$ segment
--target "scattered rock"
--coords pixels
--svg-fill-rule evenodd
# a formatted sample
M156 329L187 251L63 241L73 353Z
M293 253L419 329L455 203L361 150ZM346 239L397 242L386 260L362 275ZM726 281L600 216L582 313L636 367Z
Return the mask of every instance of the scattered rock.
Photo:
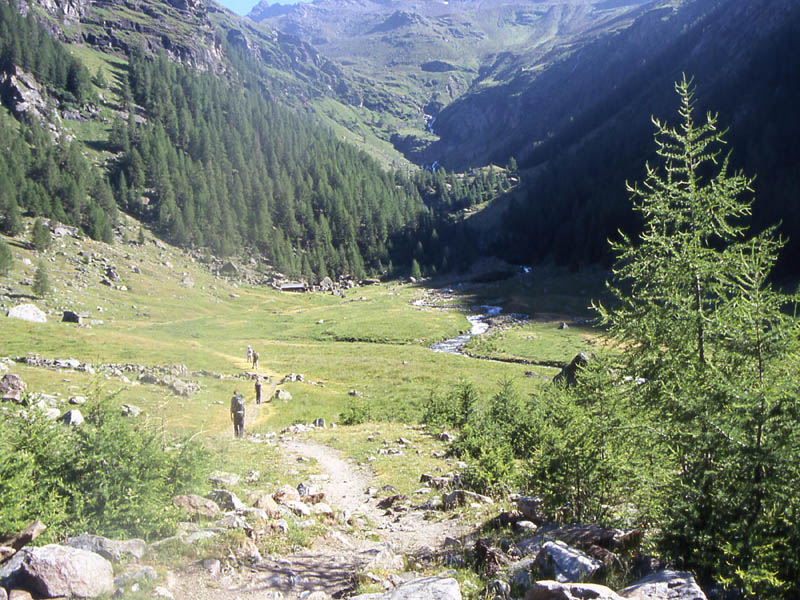
M279 518L281 515L280 507L271 495L266 494L255 500L254 507L265 511L270 518Z
M238 484L241 478L235 474L218 471L214 471L209 476L209 481L215 488L226 489L232 488Z
M73 409L68 411L59 417L59 421L69 426L78 426L84 423L85 419L79 409Z
M276 389L274 397L278 400L287 401L291 401L292 397L289 391L284 389Z
M284 485L278 490L273 494L273 498L277 503L285 505L287 501L300 501L301 496L298 490L288 485Z
M15 374L7 373L0 381L0 392L3 400L11 400L18 403L22 402L22 396L28 387L21 378Z
M461 594L458 582L454 578L444 577L428 577L426 578L418 579L402 584L395 589L384 594L366 594L353 597L351 600L461 600Z
M536 558L536 565L545 576L562 583L586 581L594 576L604 568L603 564L580 551L560 541L545 542Z
M178 495L173 498L173 504L179 508L184 510L191 515L199 515L210 518L216 517L222 512L219 505L213 499L204 498L198 495L192 494L187 495Z
M132 417L137 417L141 414L142 410L141 408L135 405L129 404L122 404L121 409L123 416Z
M493 499L467 490L456 490L443 495L442 498L443 504L445 509L451 509L465 504L469 502L473 502L483 504L494 504Z
M147 545L145 541L141 539L133 539L117 541L101 536L88 534L84 534L80 536L69 538L66 543L67 546L84 550L96 553L112 562L120 562L123 557L130 557L139 560L143 558L147 549Z
M377 507L383 509L387 509L391 508L394 504L408 502L409 498L405 495L395 495L385 498L377 503Z
M620 591L619 595L630 600L707 600L706 596L697 584L694 578L690 573L665 570L650 575L642 579Z
M545 520L545 516L543 510L543 501L540 497L534 496L521 496L517 501L517 508L526 518L537 525L542 524Z
M120 588L131 584L132 583L147 580L155 581L158 576L156 570L150 566L146 566L134 571L127 572L116 577L114 581L115 587Z
M228 490L214 489L209 493L209 498L217 503L223 510L240 510L246 508L244 504L236 495L236 494Z
M554 581L544 580L535 582L525 595L525 600L583 600L587 599L598 600L621 600L620 596L607 587L595 584L573 583L562 583Z

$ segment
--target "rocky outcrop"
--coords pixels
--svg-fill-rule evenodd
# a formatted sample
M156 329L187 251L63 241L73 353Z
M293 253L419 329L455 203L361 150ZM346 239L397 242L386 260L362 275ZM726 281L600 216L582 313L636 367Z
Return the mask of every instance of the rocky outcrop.
M16 117L21 118L25 116L44 122L49 112L41 87L33 75L15 67L11 67L9 71L0 74L0 96L3 105L7 106Z

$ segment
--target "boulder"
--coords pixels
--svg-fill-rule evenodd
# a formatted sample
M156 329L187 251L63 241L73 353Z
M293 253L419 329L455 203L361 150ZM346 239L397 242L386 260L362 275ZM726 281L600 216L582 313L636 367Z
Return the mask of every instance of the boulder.
M147 549L147 545L145 541L141 539L117 540L112 540L103 536L86 534L80 536L68 538L66 542L67 546L93 552L112 562L119 562L125 557L132 558L138 560L144 557Z
M78 426L84 423L85 419L79 409L73 409L66 412L59 417L59 421L69 426Z
M469 503L490 504L494 504L493 499L467 490L456 490L442 495L443 504L445 509L449 509Z
M274 397L278 400L287 401L291 401L292 397L289 391L284 389L276 389Z
M545 516L543 510L543 501L540 497L534 496L521 496L517 501L517 508L527 519L537 525L543 523L545 520Z
M298 516L302 516L306 517L311 516L312 512L311 507L303 502L297 501L288 500L281 503Z
M301 496L298 490L287 484L283 486L273 493L273 499L280 504L285 504L289 501L300 501Z
M28 387L21 378L15 374L7 373L0 381L0 395L3 400L12 400L18 403L22 401L22 396Z
M236 496L236 494L228 490L214 489L209 493L209 498L216 502L223 510L238 510L246 508L245 504Z
M535 582L528 590L524 600L584 600L588 599L597 600L622 600L620 596L607 587L595 584L575 583L564 583L546 580Z
M403 556L395 552L390 544L382 544L381 546L361 552L360 555L366 560L365 567L369 570L392 571L399 571L403 570L405 563Z
M271 495L266 494L258 498L254 504L254 507L265 511L269 518L280 518L281 514L280 507Z
M62 322L74 323L78 324L82 323L84 317L78 313L70 310L64 310L62 316Z
M192 494L187 495L176 495L173 499L173 504L177 507L182 509L191 515L195 514L210 518L216 517L222 512L219 505L213 499L204 498L198 495Z
M603 569L604 565L600 562L561 541L546 542L542 547L537 556L536 563L537 568L548 577L554 578L560 583L579 582L589 580Z
M19 319L30 322L41 323L46 323L47 319L45 313L33 304L20 304L10 309L7 314L7 317Z
M563 368L561 372L556 375L553 379L553 383L562 383L567 386L571 386L575 385L578 372L587 365L589 361L589 357L585 352L581 352L573 358L569 365Z
M697 584L693 576L687 572L680 572L669 570L665 570L650 575L619 591L619 596L632 600L707 600L706 596Z
M23 588L29 590L35 595L47 598L53 598L61 596L85 598L93 598L114 592L113 570L111 563L96 553L79 549L51 544L37 548L27 547L20 551L23 556L19 576Z
M124 587L133 583L148 580L155 581L158 577L156 570L150 566L146 566L133 571L126 572L116 577L114 581L115 587L119 588Z
M239 475L218 471L214 471L209 476L209 481L215 488L224 489L230 489L237 485L241 479Z
M390 591L385 593L359 595L351 598L351 600L462 600L459 585L455 579L448 577L433 577L418 579L405 583Z
M135 405L129 404L122 404L121 407L122 415L129 417L137 417L141 414L142 410L141 408Z

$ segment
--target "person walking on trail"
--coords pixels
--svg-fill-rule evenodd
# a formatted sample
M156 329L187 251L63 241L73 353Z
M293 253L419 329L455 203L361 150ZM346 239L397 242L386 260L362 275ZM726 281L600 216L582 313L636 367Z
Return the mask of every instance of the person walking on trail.
M253 368L256 369L258 368L258 364L259 356L258 352L254 350L253 352L253 356L252 360L253 364Z
M256 405L260 405L262 401L262 385L260 377L256 377L255 385Z
M248 344L247 350L247 354L248 364L252 363L253 356L253 352L252 347Z
M245 400L243 395L234 390L233 398L231 398L230 413L234 426L234 432L236 438L244 438L245 406Z

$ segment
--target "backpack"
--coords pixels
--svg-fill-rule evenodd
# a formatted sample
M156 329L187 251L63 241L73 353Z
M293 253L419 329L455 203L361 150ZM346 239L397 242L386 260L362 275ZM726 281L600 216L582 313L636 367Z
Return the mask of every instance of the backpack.
M234 412L238 414L244 414L245 410L245 400L243 394L236 394L233 399Z

